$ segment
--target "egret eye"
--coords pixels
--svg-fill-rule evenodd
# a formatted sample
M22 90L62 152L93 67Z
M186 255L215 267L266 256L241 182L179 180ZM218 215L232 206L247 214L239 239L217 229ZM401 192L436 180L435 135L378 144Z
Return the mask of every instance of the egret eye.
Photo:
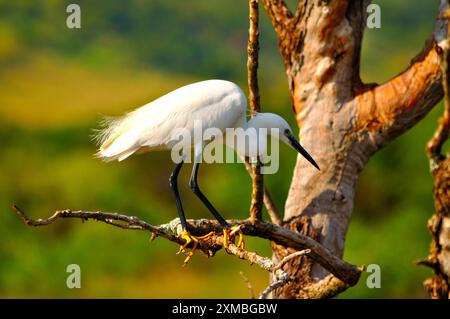
M290 131L289 129L285 129L284 132L285 135L287 135L291 132Z

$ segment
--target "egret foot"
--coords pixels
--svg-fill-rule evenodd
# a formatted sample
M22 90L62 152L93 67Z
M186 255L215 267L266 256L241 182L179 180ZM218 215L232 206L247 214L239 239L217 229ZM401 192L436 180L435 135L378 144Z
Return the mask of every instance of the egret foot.
M231 227L223 230L224 235L223 240L224 244L224 248L228 248L228 246L230 242L232 239L234 244L234 240L236 233L238 236L238 241L236 245L239 249L244 249L245 245L243 234L241 230L242 225L235 225Z
M188 231L184 230L181 235L181 238L185 240L185 244L181 245L179 249L178 253L185 253L186 249L189 244L193 243L191 250L188 254L183 263L183 267L187 265L187 264L194 255L198 245L200 241L209 239L210 238L214 235L214 232L211 232L203 236L195 236L191 235Z

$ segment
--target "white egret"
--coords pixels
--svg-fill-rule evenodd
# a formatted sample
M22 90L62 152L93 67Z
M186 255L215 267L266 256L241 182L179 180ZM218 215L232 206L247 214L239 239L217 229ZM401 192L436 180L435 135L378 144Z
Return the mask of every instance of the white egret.
M179 141L179 129L186 129L194 137L194 121L201 121L203 129L216 128L225 135L227 128L240 128L244 129L253 128L257 130L265 128L269 134L273 134L271 129L278 129L275 137L292 147L305 157L308 161L319 170L319 166L295 138L290 127L286 121L278 115L270 113L259 113L247 122L246 118L247 106L246 98L241 89L234 83L222 80L208 80L181 87L117 119L105 121L104 126L98 136L101 145L97 155L107 161L114 160L122 161L133 154L138 153L157 150L171 150ZM189 184L191 189L199 198L224 228L224 241L226 246L229 236L235 232L200 190L197 181L199 166L204 147L211 141L195 140L189 140L190 145L194 150L194 160L192 173ZM185 216L177 185L177 177L185 160L180 160L177 164L169 179L169 183L174 195L182 229L182 237L187 241L179 250L184 252L187 245L193 241L194 246L184 263L191 258L199 241L209 236L196 237L189 234ZM239 246L242 242L242 234L239 233Z

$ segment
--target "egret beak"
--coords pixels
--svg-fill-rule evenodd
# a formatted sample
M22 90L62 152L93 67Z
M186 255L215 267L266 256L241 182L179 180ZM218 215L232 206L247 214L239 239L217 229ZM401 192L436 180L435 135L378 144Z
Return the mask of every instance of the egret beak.
M300 144L297 140L291 133L292 132L287 131L285 134L288 140L290 145L296 150L304 157L315 167L319 170L320 170L319 166L318 165L312 157Z

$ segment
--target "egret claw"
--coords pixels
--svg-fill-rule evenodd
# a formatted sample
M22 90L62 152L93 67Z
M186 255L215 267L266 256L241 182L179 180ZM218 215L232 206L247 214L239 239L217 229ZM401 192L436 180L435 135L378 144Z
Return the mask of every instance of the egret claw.
M214 235L214 232L211 232L203 236L195 236L191 235L188 231L184 230L181 235L181 238L185 240L185 244L181 245L177 254L186 252L186 249L189 244L193 243L193 246L185 259L183 263L183 267L187 265L187 264L194 255L200 241L209 239L210 238Z
M238 237L238 241L236 245L239 249L244 249L245 245L243 234L241 229L243 225L235 225L231 227L232 228L222 230L224 234L223 239L223 246L225 249L229 247L230 239L233 240L233 244L234 242L234 238L237 233Z

